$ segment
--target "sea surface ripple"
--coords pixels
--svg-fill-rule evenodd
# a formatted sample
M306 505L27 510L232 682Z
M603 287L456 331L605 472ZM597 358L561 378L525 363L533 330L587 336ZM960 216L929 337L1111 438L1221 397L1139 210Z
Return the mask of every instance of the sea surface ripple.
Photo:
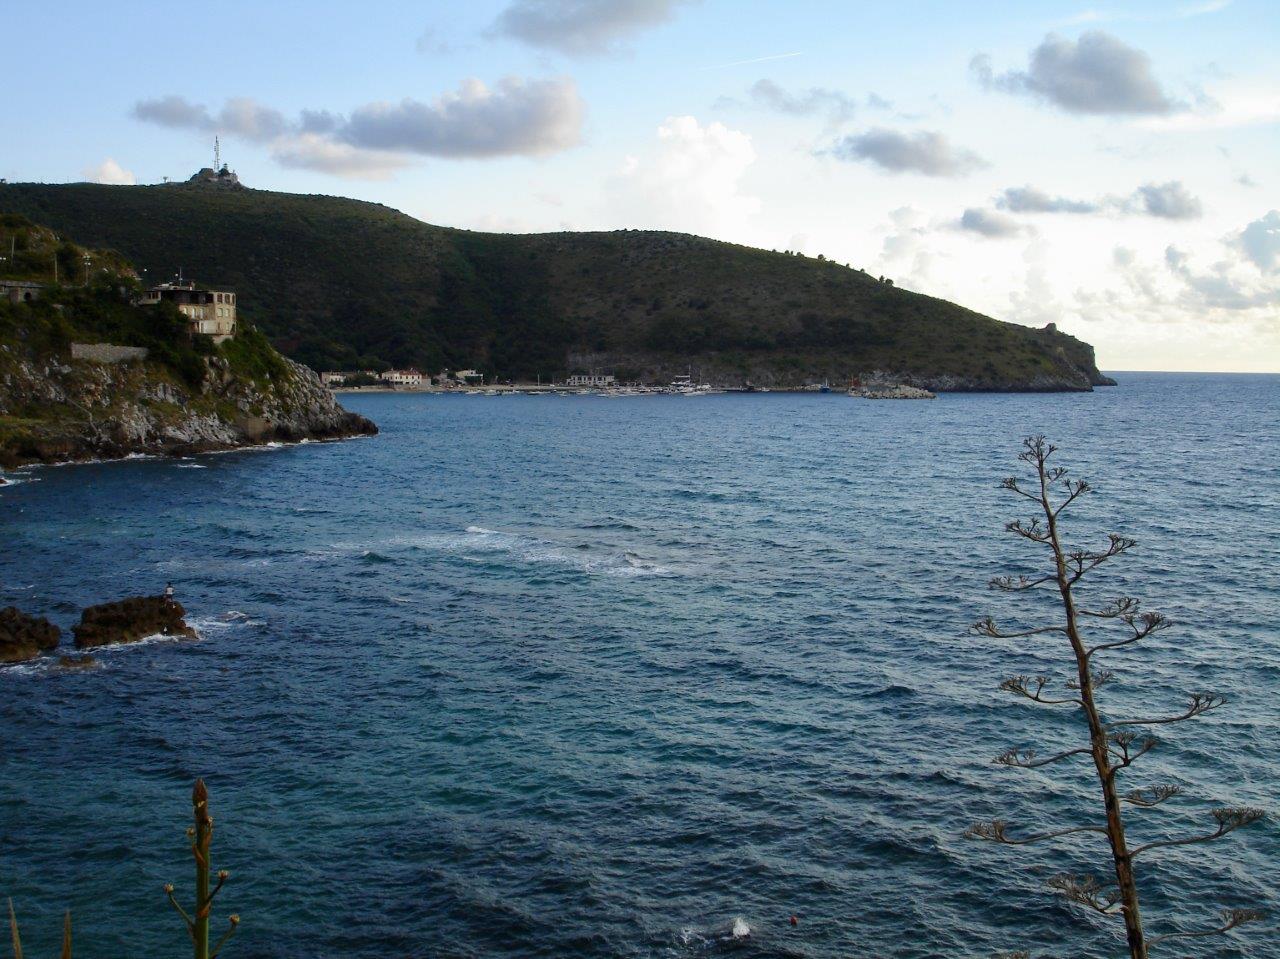
M1049 750L1079 743L1078 717L1017 701L995 689L1011 673L1069 675L1060 641L975 639L965 627L988 612L1031 624L1056 615L1048 595L1013 600L985 589L992 575L1033 570L1034 550L1001 530L1023 507L997 484L1015 471L1020 437L1042 431L1062 445L1061 461L1100 490L1069 516L1072 541L1096 544L1112 529L1137 537L1140 548L1097 583L1095 598L1133 592L1179 623L1142 651L1113 655L1119 678L1103 691L1114 712L1176 710L1186 689L1216 689L1231 703L1199 722L1160 729L1161 746L1126 783L1179 782L1187 794L1166 812L1134 813L1132 831L1143 838L1205 828L1211 806L1250 803L1277 812L1280 720L1280 377L1123 374L1120 387L1084 395L945 395L930 403L860 401L837 395L732 395L691 398L344 396L382 427L378 438L218 456L27 470L0 491L0 600L71 625L81 606L174 584L203 638L105 651L99 669L70 673L45 665L0 669L0 895L13 896L31 955L54 953L63 908L75 916L78 956L157 958L179 954L186 936L160 891L166 881L191 889L185 836L192 779L207 777L217 826L214 864L233 870L214 912L244 917L229 958L982 956L1018 947L1099 959L1119 952L1112 925L1065 905L1044 887L1054 873L1106 871L1103 845L1074 837L1023 849L965 841L970 822L997 817L1031 830L1096 818L1096 791L1083 764L1020 772L990 761L1011 745ZM1233 904L1280 909L1280 835L1274 820L1216 844L1162 850L1142 862L1142 893L1152 931L1196 928ZM1195 946L1197 957L1280 957L1276 924Z

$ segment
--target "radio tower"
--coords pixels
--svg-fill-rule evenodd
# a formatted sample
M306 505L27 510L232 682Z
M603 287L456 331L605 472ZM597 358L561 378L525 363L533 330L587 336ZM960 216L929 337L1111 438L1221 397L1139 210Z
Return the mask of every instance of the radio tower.
M215 174L221 171L220 152L220 147L219 138L215 135L214 164L214 170Z

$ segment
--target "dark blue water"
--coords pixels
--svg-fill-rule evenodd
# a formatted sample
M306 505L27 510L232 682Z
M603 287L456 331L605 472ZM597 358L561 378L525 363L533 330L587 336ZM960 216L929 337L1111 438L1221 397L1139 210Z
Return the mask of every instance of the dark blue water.
M1084 822L1098 810L1086 765L1027 772L991 764L1006 746L1066 747L1081 741L1077 717L1015 701L994 688L1010 673L1068 673L1060 642L970 638L964 626L988 612L1053 619L1048 595L1015 603L984 588L992 574L1031 569L1032 548L999 532L1020 505L998 489L1025 433L1044 430L1065 447L1061 458L1101 489L1070 518L1075 539L1096 544L1112 528L1135 535L1141 548L1097 584L1096 596L1134 592L1181 623L1142 651L1112 656L1120 677L1103 691L1116 711L1177 709L1183 689L1218 689L1233 701L1211 717L1161 731L1162 744L1127 783L1178 782L1188 794L1165 811L1130 815L1138 838L1205 828L1210 806L1241 802L1278 810L1280 658L1280 377L1125 375L1120 388L1087 395L944 396L931 403L874 402L810 395L633 398L357 396L344 400L382 425L377 439L217 456L45 469L0 492L0 599L70 625L82 605L174 584L205 638L106 651L92 673L25 667L0 670L0 895L13 895L33 955L52 953L62 908L74 911L81 957L173 957L186 937L160 892L166 880L191 889L184 835L193 777L207 777L216 821L215 864L234 871L216 911L244 917L228 957L965 956L1031 946L1059 956L1116 956L1111 925L1061 904L1043 885L1056 872L1106 872L1105 848L1090 836L1018 850L963 840L970 821L998 816L1031 829ZM1139 866L1149 928L1158 932L1206 923L1225 905L1279 906L1280 834L1270 822L1216 844L1153 853ZM1194 956L1280 956L1273 928L1193 946Z

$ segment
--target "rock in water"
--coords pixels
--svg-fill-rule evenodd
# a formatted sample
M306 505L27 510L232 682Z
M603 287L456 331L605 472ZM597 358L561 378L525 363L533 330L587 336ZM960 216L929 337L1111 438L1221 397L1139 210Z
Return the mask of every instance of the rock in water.
M129 598L88 608L83 611L81 621L72 628L76 647L83 649L136 641L149 637L161 635L196 638L196 631L183 620L185 610L180 604L163 596Z
M86 669L90 669L95 668L98 664L96 659L90 655L76 656L64 655L59 657L59 666L65 670Z
M57 647L60 636L60 629L45 618L27 615L13 606L0 610L0 663L22 662L34 658L43 652Z

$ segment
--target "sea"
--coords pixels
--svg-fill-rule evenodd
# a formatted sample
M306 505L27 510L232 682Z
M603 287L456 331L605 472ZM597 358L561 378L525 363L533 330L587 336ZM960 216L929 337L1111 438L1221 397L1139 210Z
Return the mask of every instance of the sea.
M0 490L0 600L70 628L84 606L173 587L200 639L158 639L96 652L97 668L69 671L50 660L0 669L0 897L12 898L28 955L55 955L66 908L85 959L167 959L191 948L162 885L190 907L195 870L186 837L193 780L207 781L214 820L213 867L231 872L213 907L215 936L233 912L242 919L223 959L486 957L965 957L1028 949L1033 956L1108 957L1124 954L1117 921L1068 905L1046 885L1056 875L1107 877L1106 841L1092 832L1016 847L964 838L972 822L1002 819L1012 837L1100 822L1100 793L1086 756L1027 771L992 762L1009 747L1049 754L1084 743L1080 714L1000 692L1005 677L1046 675L1060 694L1075 667L1057 633L996 641L967 631L986 614L1022 629L1061 622L1052 593L1011 595L987 588L991 577L1045 570L1044 548L1004 532L1031 505L999 486L1027 469L1017 458L1024 436L1042 433L1060 447L1054 460L1095 488L1062 515L1068 542L1094 548L1118 531L1139 544L1081 584L1086 603L1132 594L1176 627L1098 661L1115 675L1098 693L1109 719L1176 716L1190 691L1220 692L1227 705L1192 722L1151 727L1158 745L1121 778L1124 789L1175 783L1183 794L1160 808L1126 813L1134 843L1210 833L1213 808L1246 804L1280 814L1280 376L1116 373L1120 385L1086 394L945 394L930 402L868 401L837 394L729 394L694 397L347 395L341 401L380 424L378 437L213 455L16 470ZM1274 818L1215 842L1154 849L1136 860L1149 933L1208 929L1225 907L1267 908L1274 918L1215 939L1168 941L1161 956L1280 957L1280 831Z

